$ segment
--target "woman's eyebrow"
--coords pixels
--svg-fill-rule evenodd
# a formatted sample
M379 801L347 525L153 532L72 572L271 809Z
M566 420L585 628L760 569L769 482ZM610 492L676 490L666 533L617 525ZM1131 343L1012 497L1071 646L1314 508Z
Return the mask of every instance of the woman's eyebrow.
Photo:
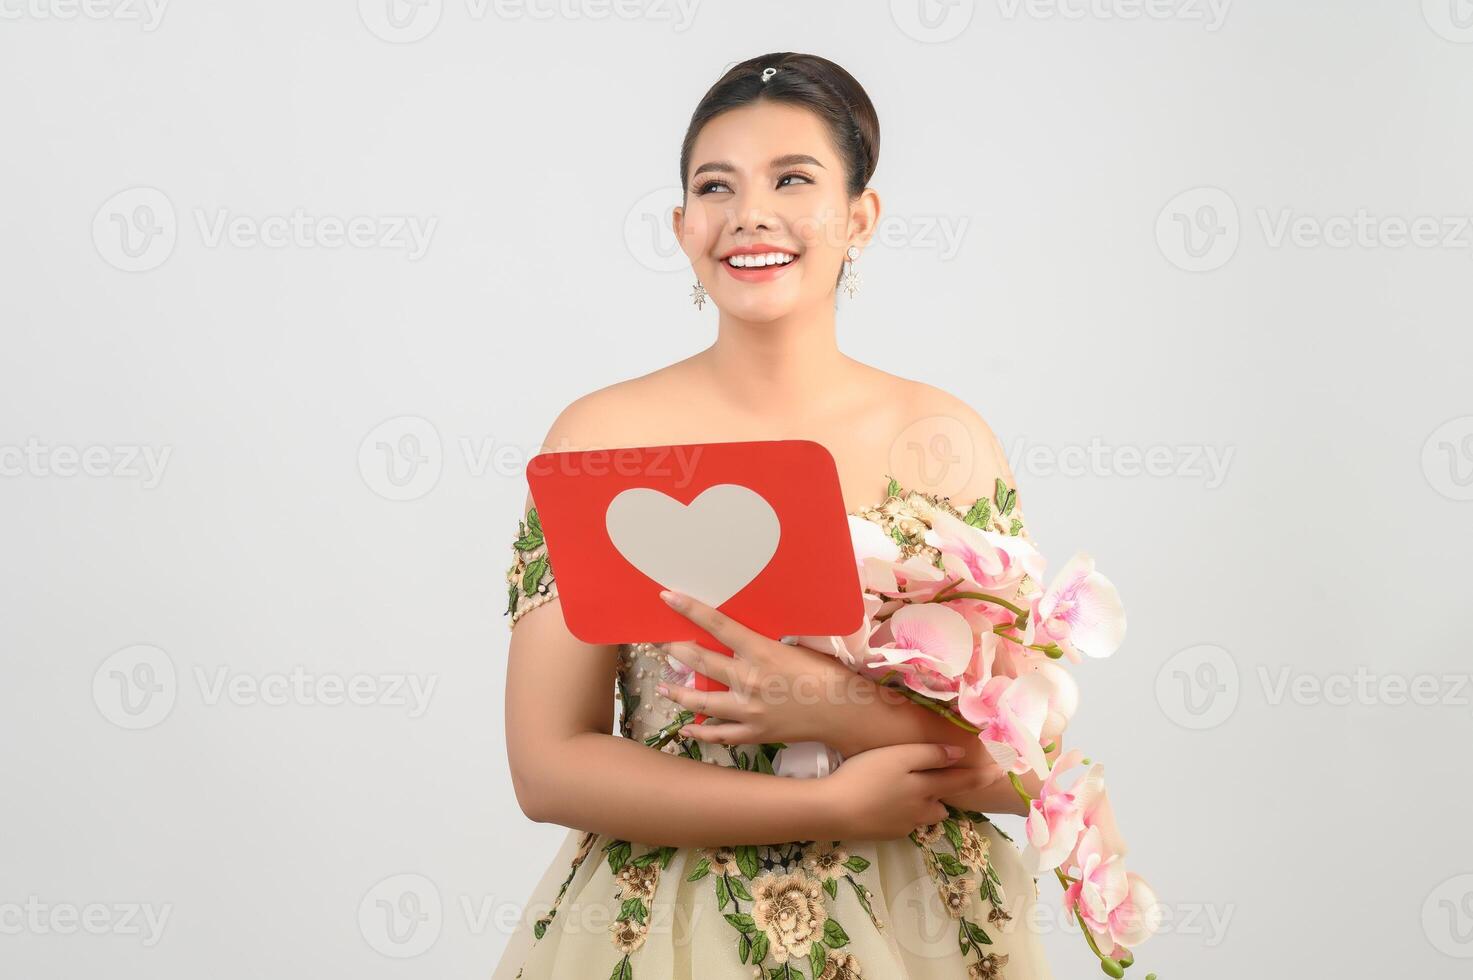
M823 166L817 159L807 154L795 153L782 155L772 159L769 164L769 169L775 169L800 164L807 164L822 168ZM736 169L731 163L724 161L714 161L702 164L691 175L692 179L707 171L731 173Z

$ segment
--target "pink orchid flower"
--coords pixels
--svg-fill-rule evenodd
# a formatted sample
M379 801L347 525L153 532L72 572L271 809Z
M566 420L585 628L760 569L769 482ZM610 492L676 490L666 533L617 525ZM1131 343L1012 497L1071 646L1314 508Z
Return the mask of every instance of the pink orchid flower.
M937 512L933 525L924 535L924 541L941 551L944 567L949 574L975 586L977 590L998 594L1007 597L1016 590L1024 575L1041 576L1044 566L1044 558L1027 539L977 528L947 513Z
M1056 643L1072 662L1080 663L1080 653L1095 658L1111 656L1123 642L1126 626L1125 613L1117 590L1107 578L1095 570L1093 558L1080 552L1061 570L1039 601L1037 643Z
M1040 743L1041 731L1047 716L1048 696L1047 682L1036 674L1020 678L994 676L980 684L963 684L957 705L964 718L980 729L978 736L993 759L1005 770L1020 775L1033 771L1046 778L1049 766Z
M1082 811L1082 818L1085 831L1093 829L1097 832L1103 848L1109 853L1119 855L1122 859L1128 854L1128 849L1118 827L1103 776L1103 767L1097 763L1092 770L1100 773L1100 787L1086 803ZM1078 853L1071 856L1071 863L1076 865L1080 863Z
M971 663L973 651L973 633L965 618L942 604L905 604L885 623L891 641L871 649L867 664L872 674L881 675L888 670L897 670L910 689L942 701L953 700L957 695L958 679Z
M1133 947L1149 938L1159 928L1162 912L1154 893L1140 876L1125 870L1122 856L1108 851L1097 828L1090 828L1082 835L1078 850L1080 861L1073 876L1077 879L1070 884L1064 895L1065 908L1077 912L1101 949L1114 949L1118 946Z
M1054 869L1069 859L1085 829L1084 810L1103 787L1102 767L1096 765L1067 788L1061 786L1061 778L1085 757L1079 749L1069 749L1056 761L1031 804L1026 824L1028 843L1021 858L1033 877Z
M911 602L926 602L950 585L952 580L940 569L920 555L914 555L904 561L898 563L872 557L864 559L860 567L860 577L863 588L879 595Z
M1043 677L1049 686L1048 712L1058 716L1058 721L1065 725L1072 719L1078 708L1080 697L1079 685L1070 671L1053 660L1039 657L1028 657L1016 663L1017 676L1036 674Z

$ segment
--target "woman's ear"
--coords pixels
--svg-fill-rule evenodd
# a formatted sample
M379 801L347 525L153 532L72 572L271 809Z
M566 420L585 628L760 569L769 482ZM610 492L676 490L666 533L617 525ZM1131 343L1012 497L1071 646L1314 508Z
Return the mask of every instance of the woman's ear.
M868 246L874 235L881 211L881 203L878 193L872 188L866 187L850 206L850 223L855 235L852 243L863 249Z

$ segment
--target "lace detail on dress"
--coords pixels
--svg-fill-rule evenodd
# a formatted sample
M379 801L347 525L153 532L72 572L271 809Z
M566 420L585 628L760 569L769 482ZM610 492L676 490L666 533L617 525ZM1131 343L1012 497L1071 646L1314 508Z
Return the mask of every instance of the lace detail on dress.
M509 629L527 612L556 597L556 583L548 558L544 536L535 506L527 514L525 522L519 521L517 537L513 543L514 560L506 575L509 588L506 614L510 614Z

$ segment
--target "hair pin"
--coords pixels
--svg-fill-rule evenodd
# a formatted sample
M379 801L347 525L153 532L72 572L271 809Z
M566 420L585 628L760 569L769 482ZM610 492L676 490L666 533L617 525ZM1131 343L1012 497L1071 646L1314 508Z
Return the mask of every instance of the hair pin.
M765 84L774 75L777 69L774 67L768 67L763 70L761 77L761 79Z

